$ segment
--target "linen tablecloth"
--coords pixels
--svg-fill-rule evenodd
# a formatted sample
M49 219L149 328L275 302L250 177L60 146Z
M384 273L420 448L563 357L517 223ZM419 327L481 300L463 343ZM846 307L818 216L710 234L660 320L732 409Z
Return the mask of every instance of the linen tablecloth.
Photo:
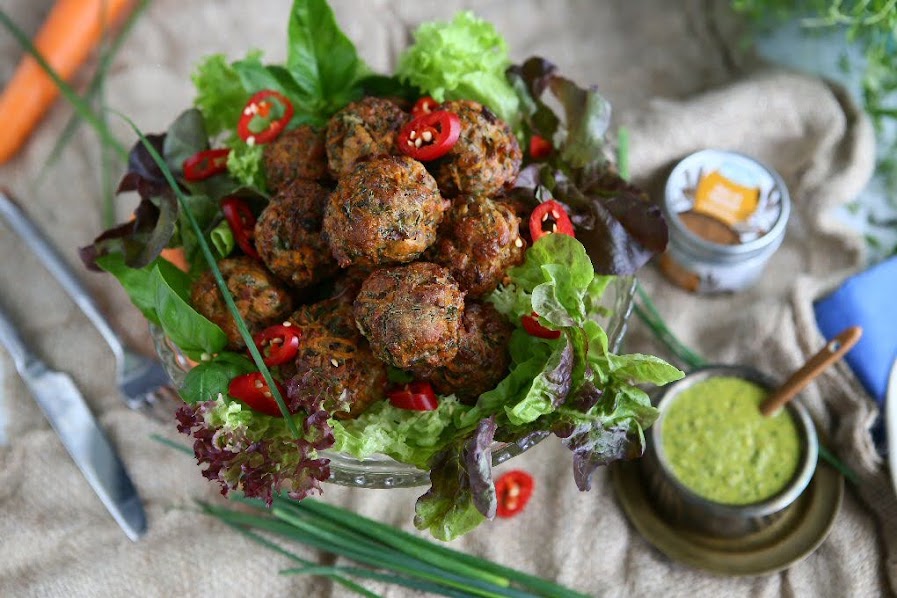
M420 21L447 18L466 7L493 22L509 42L513 59L544 55L580 84L595 83L615 106L614 126L626 125L631 131L631 167L634 177L658 198L664 176L674 162L694 150L711 147L739 150L762 160L781 172L792 194L794 209L784 244L757 286L733 296L694 296L669 284L651 264L639 276L672 328L685 342L718 363L748 363L781 379L824 343L813 321L811 303L864 265L863 240L834 217L832 209L851 200L864 186L873 168L874 140L870 125L846 92L825 81L763 65L744 52L744 28L725 2L691 0L612 2L518 0L464 1L332 0L337 19L374 70L389 71ZM151 433L184 442L175 430L125 408L116 394L110 353L88 322L11 232L0 226L0 285L3 305L20 321L26 335L53 366L71 372L124 459L144 501L149 519L149 533L135 545L127 540L94 495L25 390L5 352L0 355L1 390L8 423L8 445L0 449L0 596L338 596L344 593L320 578L278 576L289 563L194 510L194 499L219 500L217 488L204 479L192 459L157 443ZM897 502L868 435L875 408L845 364L839 364L807 389L804 399L836 451L859 473L861 485L849 488L830 535L813 555L777 574L738 578L709 574L674 562L652 547L627 521L604 470L597 473L591 493L580 493L573 484L569 453L552 438L496 469L523 468L535 475L537 492L524 514L486 524L451 545L598 596L880 596L897 589ZM129 114L145 131L160 131L192 101L191 68L201 56L219 51L235 59L258 47L271 62L284 59L288 0L259 3L153 1L114 63L107 82L108 105ZM101 231L101 186L99 145L93 133L83 126L56 165L46 168L47 157L72 110L59 101L17 157L0 168L0 183L18 195L30 214L80 269L75 251ZM411 531L414 499L426 489L362 490L326 485L323 499ZM146 324L111 277L81 272L116 327L133 343L151 352ZM29 34L35 32L52 0L4 0L3 7ZM624 351L664 354L645 329L633 320ZM0 81L7 81L22 52L9 35L0 35ZM135 139L123 121L110 115L114 132L129 145ZM120 221L135 207L132 198L116 201ZM386 596L408 596L408 590L370 585ZM310 559L324 558L299 547Z

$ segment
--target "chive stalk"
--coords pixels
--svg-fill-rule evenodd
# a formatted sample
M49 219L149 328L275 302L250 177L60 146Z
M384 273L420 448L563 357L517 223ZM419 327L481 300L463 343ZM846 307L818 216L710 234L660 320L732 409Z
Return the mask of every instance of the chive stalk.
M498 579L503 579L520 584L545 596L563 598L582 598L581 594L540 578L440 545L393 527L328 504L318 500L308 499L294 504L297 509L306 510L321 518L326 518L361 532L395 548L414 555L423 560L442 566L452 563L462 564L477 570L490 573ZM286 500L275 496L275 502Z
M102 87L112 62L130 35L138 19L150 4L150 0L140 0L120 28L118 34L100 54L97 69L84 91L83 96L88 102L94 99ZM44 172L57 163L63 151L75 134L82 121L81 114L77 112L69 118L44 165Z
M188 205L184 194L164 160L153 146L132 120L121 112L109 110L127 122L162 172L165 179L174 192L195 234L202 253L212 272L219 289L253 360L263 377L285 420L287 426L294 438L301 439L302 435L298 430L292 417L254 341L242 316L237 308L232 295L225 282L212 252L198 223Z

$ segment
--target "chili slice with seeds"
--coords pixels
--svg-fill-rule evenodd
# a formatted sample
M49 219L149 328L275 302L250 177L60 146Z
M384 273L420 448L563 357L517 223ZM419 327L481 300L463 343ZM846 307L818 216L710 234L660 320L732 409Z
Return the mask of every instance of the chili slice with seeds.
M294 111L292 103L281 93L267 88L254 94L243 109L237 127L237 133L240 138L250 144L263 144L272 141L278 137L293 117Z
M287 363L297 355L301 333L299 328L287 322L270 326L254 335L253 339L263 358L264 363L269 366L275 366Z
M552 143L548 140L538 135L533 135L530 140L529 151L531 158L535 160L541 160L548 157L554 149Z
M257 260L261 259L254 245L254 233L256 218L245 201L235 197L228 197L223 200L221 205L222 211L238 245L246 255Z
M460 136L461 126L459 117L455 113L445 110L438 110L428 114L424 114L407 123L401 130L398 137L399 149L405 154L419 161L430 161L447 154L455 144Z
M530 232L533 242L547 234L558 233L564 234L575 237L573 224L563 206L555 200L547 200L536 207L530 216L529 225Z
M499 477L495 483L496 496L498 504L496 513L497 517L507 518L517 515L525 508L531 497L534 489L534 478L526 472L521 470L512 470Z
M282 418L282 414L264 378L260 372L252 372L235 377L229 384L228 394L245 403L253 410L268 415ZM275 384L282 397L285 396L285 391L279 382L275 380Z
M184 160L182 167L184 177L187 181L192 182L204 180L213 176L227 171L227 159L231 150L228 148L222 148L218 149L211 149L198 152Z
M537 319L538 315L535 311L530 315L525 315L521 317L521 323L525 331L529 334L533 336L552 340L560 337L561 331L547 328L540 324Z
M429 382L421 381L412 381L412 382L396 387L387 391L387 396L393 406L402 409L421 411L428 411L435 410L438 406L438 399Z
M415 103L411 110L411 115L415 118L436 111L439 107L439 103L430 96L423 96Z

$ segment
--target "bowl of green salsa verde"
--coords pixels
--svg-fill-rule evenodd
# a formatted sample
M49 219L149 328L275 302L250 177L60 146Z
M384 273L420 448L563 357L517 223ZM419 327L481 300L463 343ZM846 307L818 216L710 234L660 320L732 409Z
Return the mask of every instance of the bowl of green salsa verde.
M658 400L659 418L651 430L643 470L650 494L659 510L672 524L717 537L737 537L762 529L784 514L807 487L815 471L818 454L817 438L813 422L797 398L770 418L761 414L759 406L776 386L775 381L753 368L721 365L702 368L667 386Z

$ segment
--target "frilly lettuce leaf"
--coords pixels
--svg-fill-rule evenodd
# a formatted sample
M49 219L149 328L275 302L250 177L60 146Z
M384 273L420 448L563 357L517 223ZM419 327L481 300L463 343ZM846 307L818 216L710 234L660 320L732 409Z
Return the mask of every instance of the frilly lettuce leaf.
M262 191L267 189L267 185L263 163L264 145L249 145L236 138L231 145L231 151L227 159L228 172L243 185L255 190Z
M192 75L192 80L197 92L193 104L202 112L208 133L213 136L233 129L242 109L248 101L251 94L243 85L238 73L223 54L215 54L207 57L198 64Z
M193 437L193 450L199 464L207 466L203 473L206 478L219 482L224 496L233 490L240 490L246 497L263 499L270 507L275 493L282 491L297 500L322 491L320 484L330 476L329 459L318 458L318 451L333 445L332 431L328 423L328 414L320 409L320 403L310 403L298 406L305 412L293 416L293 422L302 429L303 438L294 439L283 417L273 417L255 412L236 401L219 394L215 399L181 407L177 412L178 430Z
M519 99L505 76L505 70L510 64L506 42L490 23L466 11L457 14L451 22L431 22L422 24L414 34L414 44L404 51L400 57L396 73L400 80L419 88L441 102L448 99L468 99L477 101L488 107L513 127L519 122Z

